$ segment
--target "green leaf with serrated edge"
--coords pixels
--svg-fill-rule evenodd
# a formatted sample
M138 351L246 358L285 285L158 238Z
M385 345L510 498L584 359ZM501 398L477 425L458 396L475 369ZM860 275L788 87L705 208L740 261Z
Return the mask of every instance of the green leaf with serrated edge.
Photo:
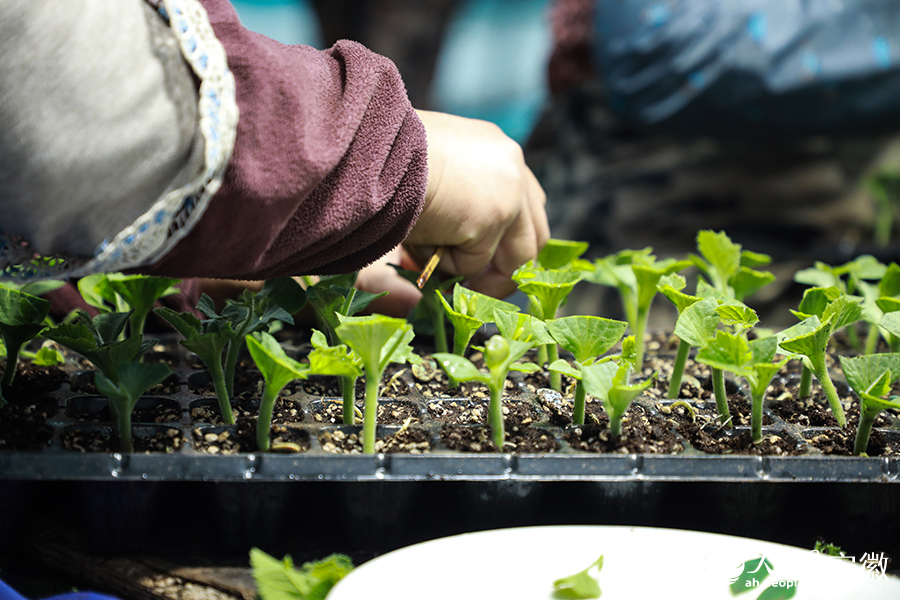
M495 310L518 312L519 308L515 305L468 289L456 283L453 289L453 309L457 312L476 319L484 323L492 322Z
M411 326L403 319L394 318L381 315L372 315L360 317L345 317L338 315L341 324L335 330L340 340L346 344L361 357L368 373L372 375L383 371L383 364L390 360L396 348L403 344L403 333L397 333L407 330L411 331Z
M458 381L477 381L486 384L490 382L490 376L478 370L478 368L466 358L454 354L446 353L436 353L431 356L438 362L450 377Z
M561 373L581 381L582 376L580 369L572 366L564 359L558 359L546 367L548 370Z
M615 381L615 377L620 367L615 362L602 362L591 365L582 366L582 382L587 394L602 401L608 400L609 391L613 388Z
M513 340L524 341L529 341L536 345L555 343L544 322L536 317L524 313L501 310L494 310L494 321L503 337Z
M349 377L360 377L363 371L361 359L345 345L341 344L333 347L315 348L308 354L310 374Z
M697 233L697 248L704 259L711 265L710 274L712 278L711 282L715 288L721 291L726 289L728 281L739 270L741 258L741 246L732 242L724 232L714 232L710 230L703 230Z
M155 308L153 311L165 320L181 334L183 338L188 339L198 334L202 333L203 326L201 321L191 313L187 312L180 313L172 309L165 307Z
M463 353L477 330L483 325L482 321L474 317L469 316L454 310L440 292L436 291L435 292L454 330L454 350Z
M833 268L834 273L838 276L847 274L851 274L861 279L876 280L881 279L886 273L887 267L871 255L862 255L847 263Z
M699 296L692 296L681 291L686 285L686 281L684 277L679 274L675 273L660 278L656 288L667 297L675 306L680 315L687 307L703 299Z
M880 326L893 335L900 336L900 313L894 312L886 312L879 323Z
M726 302L731 299L728 294L717 289L703 279L698 279L695 291L696 295L702 298L714 298L720 302Z
M861 298L847 295L842 295L827 306L824 312L821 320L824 322L829 321L829 333L832 334L849 325L857 322L862 319Z
M256 548L250 550L250 561L260 600L324 600L331 588L354 568L349 558L343 555L334 554L320 561L305 563L299 569L295 568L289 555L280 561Z
M219 317L215 309L215 304L211 297L204 293L201 296L199 302L198 300L197 308L202 314L208 318L215 318Z
M764 557L758 557L744 562L742 574L735 581L730 584L731 595L735 596L751 590L757 590L759 583L763 581L769 576L772 569L774 568L770 560ZM757 582L757 586L752 585L754 580Z
M644 262L635 262L632 267L637 285L638 307L649 307L658 290L656 286L661 277L677 272L691 265L690 261L684 260L666 259L662 261Z
M714 298L706 298L687 307L682 311L677 320L674 332L677 337L694 347L704 347L715 334L720 319L716 310L719 302Z
M778 349L778 339L774 336L768 336L755 339L747 342L752 354L752 361L754 364L763 363L769 363L773 361Z
M390 362L404 364L404 363L417 364L421 363L421 359L414 351L410 343L416 335L410 324L406 323L402 329L395 333L383 348L380 358L380 369L383 371Z
M900 353L882 353L855 357L840 356L839 358L842 370L849 386L858 394L863 392L879 396L886 395L887 391L873 389L874 385L886 371L892 375L888 383L900 377Z
M342 295L327 288L314 286L307 289L307 297L308 303L312 306L321 325L327 329L330 335L340 324L337 314L345 299ZM335 344L338 340L330 340Z
M292 380L299 379L306 379L310 371L309 366L302 364L287 356L278 342L268 333L260 332L258 340L254 335L246 335L245 340L250 354L265 381L265 385L279 391Z
M601 594L600 586L594 577L590 575L590 571L596 567L598 575L603 565L603 555L600 558L585 569L573 575L555 580L553 586L555 592L554 597L559 598L588 599L599 598Z
M740 266L752 269L769 265L772 261L771 256L743 249L741 251Z
M772 272L756 270L741 266L738 271L728 280L728 284L733 290L736 299L741 300L754 294L765 286L770 284L776 280L776 276Z
M98 315L92 319L85 312L83 317L91 328L95 331L100 344L112 343L118 339L124 330L125 325L131 315L131 312L107 312Z
M41 325L48 314L51 305L49 301L20 291L0 287L0 324L9 327L15 327Z
M589 243L585 242L565 240L550 238L538 254L537 261L538 265L545 269L560 269L569 266L588 249Z
M744 377L753 375L750 365L752 364L753 356L746 340L740 337L721 330L716 333L716 337L711 341L697 355L695 360L711 367L731 372Z
M20 292L34 296L40 296L56 290L64 286L66 282L57 280L49 280L45 281L39 281L26 283L21 285L17 285L10 282L6 282L1 285L12 289L16 289Z
M795 282L816 287L828 287L835 286L843 290L847 289L844 283L839 276L835 275L833 270L829 265L817 261L814 267L799 270L795 273L793 278Z
M804 290L803 296L796 312L792 311L796 316L803 319L816 314L821 320L828 305L839 297L844 293L836 286L828 287L814 287Z
M736 327L743 331L751 328L759 322L758 316L754 310L741 303L737 303L737 301L729 301L731 302L717 306L716 311L724 325L732 327Z
M779 342L779 346L787 353L792 353L801 354L808 357L826 352L828 340L831 338L831 333L828 320L810 332L788 339L784 339ZM814 316L809 319L817 318Z
M44 346L38 350L32 362L38 366L57 366L65 364L65 360L61 353L56 349Z
M573 354L577 362L582 363L606 353L621 339L628 325L626 322L599 317L579 315L548 320L546 324L549 332L559 346Z

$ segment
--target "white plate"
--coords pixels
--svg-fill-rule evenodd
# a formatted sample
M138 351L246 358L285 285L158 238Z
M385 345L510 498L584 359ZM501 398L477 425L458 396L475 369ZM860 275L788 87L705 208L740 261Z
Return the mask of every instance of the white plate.
M754 600L775 581L782 587L797 586L793 600L900 600L900 580L867 571L860 565L797 548L757 540L691 531L635 527L595 526L550 526L518 528L472 533L425 542L388 553L358 567L333 588L327 600L472 600L553 600L553 581L582 571L603 554L605 562L597 578L602 591L601 600L658 598L701 600ZM740 574L743 562L763 556L772 564L772 572L753 589L734 597L730 591L731 578Z

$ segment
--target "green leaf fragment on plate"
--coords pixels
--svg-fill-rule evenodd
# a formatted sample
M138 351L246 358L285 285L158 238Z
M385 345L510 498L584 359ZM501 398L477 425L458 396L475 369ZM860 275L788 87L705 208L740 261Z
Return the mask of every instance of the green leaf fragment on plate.
M582 571L567 577L555 580L553 584L556 598L569 598L584 599L599 598L601 595L600 585L594 577L590 575L590 571L596 567L597 573L602 569L603 563L603 555L599 559Z
M334 554L320 561L305 563L297 569L288 555L281 561L254 547L250 553L250 560L260 600L324 600L331 588L354 568L348 556Z

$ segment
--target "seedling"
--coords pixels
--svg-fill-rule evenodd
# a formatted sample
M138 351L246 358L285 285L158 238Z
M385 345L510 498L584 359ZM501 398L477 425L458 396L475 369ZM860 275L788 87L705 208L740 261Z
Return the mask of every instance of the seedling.
M573 376L576 380L575 394L573 408L573 424L584 424L586 392L582 379L582 370L598 361L599 357L609 351L622 337L628 325L627 323L593 316L572 316L547 321L546 325L550 334L559 346L573 354L575 366L571 366L567 361L560 359L549 365L548 370Z
M415 355L409 343L415 337L412 328L405 320L387 317L381 314L361 317L340 317L341 324L336 328L337 336L360 357L365 371L366 389L364 409L363 438L363 452L374 455L377 411L377 406L383 374L389 363L420 362L419 356Z
M95 373L95 384L99 392L108 398L111 415L116 421L121 448L123 452L134 452L131 423L132 413L140 397L149 389L165 380L171 373L171 369L167 365L160 363L151 363L129 362L118 366L116 378L110 378L100 372Z
M892 262L887 268L882 278L875 284L864 281L857 282L859 292L863 298L862 306L864 319L869 325L863 354L871 354L875 352L879 336L883 337L890 346L892 351L900 351L900 339L881 328L878 325L885 313L900 310L900 266Z
M267 281L259 292L255 294L249 290L244 290L238 300L228 300L220 316L231 322L235 337L227 348L223 367L227 392L229 398L234 396L234 382L236 366L247 335L269 329L272 325L284 323L294 324L292 315L305 305L307 297L300 285L291 278L280 278ZM208 317L214 319L219 317L209 305L197 306Z
M42 335L79 354L93 363L109 381L118 382L118 366L137 360L158 341L150 339L145 340L140 337L131 337L119 339L131 314L116 312L101 314L91 319L87 313L79 311L77 320L73 323L64 323L45 330Z
M98 274L82 278L78 283L79 290L86 302L102 312L124 312L131 310L129 322L129 335L133 337L143 335L146 319L157 300L163 297L179 293L175 285L181 281L177 279L139 275L124 275L119 272L109 274Z
M718 303L714 298L707 299L704 307L690 308L704 299L681 292L686 284L685 278L678 274L672 274L661 278L656 287L677 307L678 315L674 332L679 339L679 343L669 382L667 398L678 399L685 367L691 347L702 347L713 337L719 322L719 317L715 310Z
M445 369L449 376L459 381L475 381L485 384L490 392L488 423L492 431L492 441L499 450L503 451L505 440L505 431L502 412L502 394L509 371L532 372L539 370L539 366L533 363L515 363L534 345L530 342L511 340L495 334L487 342L484 349L484 360L489 372L484 374L468 359L454 354L444 353L433 354L433 358Z
M810 368L822 387L834 415L841 427L846 426L846 418L837 393L828 373L825 358L827 347L832 335L843 327L857 322L862 316L861 299L845 295L841 295L826 306L822 319L814 315L783 331L778 334L779 344L786 354L798 354L806 367Z
M358 290L354 286L357 276L356 272L351 274L323 278L316 284L307 289L307 298L314 310L319 327L325 334L330 345L335 346L340 342L335 331L340 324L340 317L352 316L365 309L374 300L387 294L387 292L375 294ZM355 388L356 376L339 376L338 380L343 400L345 424L353 424L353 408L355 400Z
M630 330L636 341L636 369L640 373L643 367L646 328L653 300L657 293L657 285L662 277L675 273L689 266L691 261L684 260L668 259L657 261L652 252L652 247L637 251L624 250L594 262L594 272L586 274L586 279L594 283L615 287L619 293Z
M3 397L3 390L7 390L13 383L22 347L41 332L44 328L44 322L50 308L50 302L32 295L0 286L0 330L6 350L6 364L0 385L0 406L5 405L6 401Z
M333 346L329 346L325 335L317 330L312 330L311 343L314 349L309 356L311 374L337 376L350 390L355 390L356 382L359 376L363 375L363 366L362 359L346 345L340 344ZM355 415L354 394L344 395L342 410L343 423L347 425L353 425Z
M822 319L828 305L839 297L844 294L836 285L829 287L814 287L806 289L797 310L791 310L792 314L802 321L814 315ZM798 398L807 398L811 392L812 370L803 363L801 369L801 378L798 393Z
M528 296L532 314L545 322L556 318L559 307L563 305L567 297L582 278L584 274L581 270L567 269L546 269L536 265L533 261L529 261L514 272L513 279L518 284L518 289ZM550 364L559 359L559 347L553 343L543 345L541 354L546 353L546 359ZM561 391L561 375L557 372L551 372L551 389ZM543 363L544 356L541 356L539 362Z
M544 269L564 270L574 268L579 269L578 260L590 246L587 242L573 241L551 238L547 242L538 254L537 261L538 266Z
M718 293L718 297L723 301L731 299L741 301L775 280L775 276L770 272L755 269L768 264L772 261L767 255L741 249L741 245L735 243L723 232L714 232L710 230L701 230L697 236L697 246L700 256L691 254L689 259L703 274L709 283ZM711 294L701 292L702 287L698 281L697 295L705 297Z
M260 600L324 600L331 589L335 585L354 568L350 558L341 554L333 554L319 561L305 563L298 568L294 564L290 556L286 556L280 561L257 548L252 548L250 552L250 561Z
M445 310L439 299L435 294L441 295L452 286L462 281L463 277L457 277L443 281L438 277L432 276L427 279L421 288L422 296L416 309L416 315L421 310L426 316L432 327L435 348L436 352L449 352L446 331L446 315ZM404 269L396 265L392 265L399 274L412 283L416 283L420 276L420 272Z
M654 373L648 378L636 384L628 385L631 370L634 366L637 358L636 347L633 337L629 336L622 342L622 353L617 362L598 362L582 368L582 379L587 393L596 398L600 399L609 418L610 440L616 440L622 435L622 420L633 399L651 387L659 373Z
M453 287L452 307L440 292L433 293L442 306L454 330L453 353L459 356L464 356L471 340L477 330L487 323L495 320L495 314L506 312L518 313L519 310L517 306L465 288L457 283ZM452 390L458 386L458 381L449 373L449 386Z
M237 336L231 321L221 316L215 316L202 321L189 312L179 313L171 309L163 307L154 311L172 325L184 338L179 343L188 350L196 354L209 370L224 423L233 425L234 419L230 402L230 396L226 382L223 364L223 353ZM205 314L216 315L212 300L205 294L201 297L198 307Z
M876 245L882 248L889 246L891 238L891 233L900 200L900 174L894 170L884 169L868 178L865 183L875 205L875 214L873 238Z
M260 331L258 340L254 335L247 335L245 339L251 356L262 374L265 383L258 415L256 436L258 448L262 451L268 451L270 447L270 436L271 422L274 405L282 389L290 382L297 379L306 379L310 372L310 367L300 363L288 357L275 339L270 334Z
M866 452L871 431L877 416L882 410L900 410L900 398L893 396L888 400L881 397L890 393L892 383L900 377L900 353L885 353L855 357L840 356L841 366L849 385L857 394L860 400L860 419L854 444L854 455L860 455ZM900 334L900 320L893 316L886 325Z
M887 272L887 267L871 255L863 255L847 263L834 267L818 261L814 262L814 267L798 271L794 275L794 280L799 283L820 287L838 287L842 292L852 295L861 292L862 284L865 280L881 280ZM864 352L855 328L851 327L846 330L851 346L859 352Z
M747 342L744 337L723 331L718 331L715 339L697 354L697 361L744 378L748 385L751 395L751 438L754 444L762 441L762 416L765 392L774 376L791 359L789 357L773 364L778 347L777 339L773 336L760 338Z

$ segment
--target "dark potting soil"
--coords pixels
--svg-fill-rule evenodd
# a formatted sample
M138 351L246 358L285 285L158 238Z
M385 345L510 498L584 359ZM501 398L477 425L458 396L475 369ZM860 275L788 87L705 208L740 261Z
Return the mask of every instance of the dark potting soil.
M825 454L849 456L853 454L856 432L856 428L851 427L846 429L810 430L804 431L804 440ZM889 440L885 434L880 431L872 429L866 449L866 455L871 457L892 456L897 456L900 452L897 442Z
M382 425L401 424L409 420L414 423L421 421L418 405L408 401L395 400L378 402L376 422ZM312 419L318 423L343 424L343 404L340 399L330 400L314 401L310 407ZM361 424L364 404L358 402L355 421Z
M622 435L615 439L610 438L608 418L604 413L600 423L588 423L586 415L585 425L572 425L567 428L564 439L572 448L591 452L612 453L640 453L673 454L682 452L684 448L683 439L673 431L669 422L662 415L649 413L643 406L632 405L623 417L622 426Z
M419 428L405 426L400 430L390 435L376 437L375 447L376 452L389 453L401 453L420 454L430 449L431 445L430 437L427 431ZM361 433L351 432L346 432L340 429L326 430L320 433L319 442L323 449L328 452L344 454L358 454L363 452L363 444Z
M482 424L487 422L489 406L488 402L484 401L452 400L429 402L427 408L431 418L439 422L449 424ZM502 405L502 410L505 425L526 425L541 420L543 415L530 403L516 400L504 399Z
M466 425L446 424L441 427L440 436L442 444L452 451L471 453L499 452L492 440L492 431L489 426L479 425ZM550 453L554 452L560 448L560 444L548 430L526 424L506 426L504 447L503 451L517 454Z
M259 450L256 440L256 418L239 420L236 424L231 426L201 427L192 429L192 447L198 451L210 454L221 454L226 455L241 452L254 452ZM270 442L272 451L291 453L306 452L311 446L309 432L288 425L274 424L270 430Z
M273 407L272 420L273 424L298 423L304 421L304 415L300 401L284 397L278 397ZM190 412L191 419L196 422L212 424L223 424L222 415L217 399L211 398L206 398L191 403ZM233 415L236 421L255 419L259 409L259 400L243 397L238 397L231 402Z
M66 428L61 435L61 442L64 449L79 452L100 452L105 453L121 451L118 435L113 426L75 426ZM180 429L162 426L150 427L134 426L132 434L135 453L164 453L177 451L182 447L183 439Z

